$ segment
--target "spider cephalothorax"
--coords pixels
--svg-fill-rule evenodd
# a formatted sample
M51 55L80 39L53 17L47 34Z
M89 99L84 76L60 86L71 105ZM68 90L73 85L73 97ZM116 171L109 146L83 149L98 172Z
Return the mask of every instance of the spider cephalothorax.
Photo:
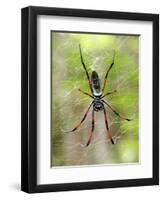
M93 107L96 112L100 111L104 109L104 105L101 99L99 98L101 97L95 97L93 103Z
M93 107L92 112L92 126L91 133L90 133L88 141L85 146L87 146L90 144L94 130L95 121L94 118L94 112L103 111L104 113L105 123L108 134L108 136L112 144L114 144L114 142L112 138L112 133L111 135L110 129L108 125L107 117L105 107L105 105L111 109L118 117L125 120L129 121L132 119L129 119L124 116L123 116L112 107L109 103L104 100L104 97L114 93L117 92L116 90L103 94L105 87L108 75L111 69L114 64L115 52L114 53L112 62L107 71L104 79L103 88L101 82L101 81L96 71L92 71L91 78L90 77L86 68L86 66L83 60L82 53L80 45L79 46L80 56L81 62L86 73L86 74L91 92L91 94L90 94L79 89L79 91L88 96L92 98L93 100L89 106L81 121L75 127L75 128L67 132L73 132L77 130L84 121L86 118L91 107Z

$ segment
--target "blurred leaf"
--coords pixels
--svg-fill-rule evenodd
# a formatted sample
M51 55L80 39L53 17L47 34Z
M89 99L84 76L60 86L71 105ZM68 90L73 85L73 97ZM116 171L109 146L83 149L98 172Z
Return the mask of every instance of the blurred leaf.
M138 162L139 158L139 99L139 68L138 64L139 48L139 36L98 34L66 33L52 32L52 88L52 121L51 125L52 137L52 165L57 166L80 165L110 163L127 163ZM113 54L115 50L115 62L109 74L104 93L115 90L118 92L105 98L118 112L127 117L133 119L130 122L120 119L107 107L108 120L111 131L115 139L119 141L114 145L108 142L103 112L99 112L95 113L95 129L91 145L87 148L81 148L81 143L87 142L91 128L91 110L88 114L87 118L78 130L72 133L65 134L64 131L72 130L80 121L83 117L92 99L78 91L79 88L91 94L86 74L80 59L79 44L81 45L82 53L84 61L90 76L93 70L97 71L102 83L104 79L105 75L113 60Z

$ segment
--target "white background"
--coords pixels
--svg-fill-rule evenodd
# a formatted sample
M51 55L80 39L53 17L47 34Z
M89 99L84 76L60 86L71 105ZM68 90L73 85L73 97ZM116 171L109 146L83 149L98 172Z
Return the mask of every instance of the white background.
M0 19L1 24L0 37L0 94L0 160L0 199L43 199L49 199L47 200L56 199L70 200L77 199L111 199L118 200L123 199L128 200L136 200L145 198L152 199L162 199L163 193L163 187L162 182L163 176L160 171L160 186L146 187L109 189L97 190L83 191L67 192L53 193L35 194L31 195L20 192L20 118L21 120L20 111L20 88L21 77L20 64L20 46L21 42L20 31L20 8L29 5L51 6L73 8L104 9L108 10L140 12L146 12L161 13L160 21L162 21L163 12L161 2L161 0L150 1L144 0L134 0L136 1L126 0L121 1L119 0L110 1L106 0L79 1L75 0L45 0L47 1L35 0L24 1L18 0L17 1L11 0L6 0L1 2ZM163 109L163 103L160 107L160 123L163 117L162 113ZM161 133L163 129L163 125L160 124L160 141L163 139ZM160 156L160 170L163 165L163 157ZM163 27L160 22L160 35L163 35ZM163 77L163 71L160 66L160 77ZM160 102L163 101L163 95L161 92L160 97ZM163 147L160 143L160 152L162 155ZM163 84L163 78L160 82L160 88ZM162 51L162 46L160 45L160 55ZM163 43L161 38L159 44ZM163 64L161 61L159 65Z
M148 178L152 177L152 110L152 90L148 89L152 87L152 22L144 22L120 20L106 20L86 19L75 19L66 17L40 16L37 23L38 34L37 43L37 59L39 79L38 84L38 124L37 128L38 134L38 174L38 184L62 183L90 181L111 180L139 178L141 177ZM50 30L60 30L96 32L100 31L108 33L111 29L115 33L136 34L140 35L140 49L141 53L140 62L140 115L141 115L139 128L140 140L140 164L119 165L95 167L96 166L82 167L56 168L48 168L51 165L50 154L50 143L51 134L50 129L50 84L49 80L50 74ZM148 77L146 74L146 67L143 66L148 66Z

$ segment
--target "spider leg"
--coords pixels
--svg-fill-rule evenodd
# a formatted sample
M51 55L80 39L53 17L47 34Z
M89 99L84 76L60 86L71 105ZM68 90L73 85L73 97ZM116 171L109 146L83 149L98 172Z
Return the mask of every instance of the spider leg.
M84 90L78 89L79 91L88 96L94 99L94 97L88 93L83 91Z
M93 95L93 91L91 86L91 82L87 69L83 59L81 48L80 43L79 46L80 56L81 62L86 73L86 74L88 81L90 89Z
M117 92L117 90L113 90L115 91L109 92L107 93L102 96L101 98L103 98L111 94L113 94Z
M79 128L86 118L91 107L93 103L93 101L88 108L81 121L70 131L66 131L65 133L73 132L77 130Z
M92 125L91 134L90 132L89 138L86 144L87 145L82 146L84 147L88 147L92 139L93 134L94 130L94 123L95 125L94 118L94 108L92 111Z
M122 115L114 109L111 105L106 102L107 101L101 100L116 114L116 115L122 119L129 121L133 120L131 119L130 119Z
M114 64L115 52L114 50L113 58L112 62L107 71L104 79L104 83L103 86L102 91L104 91L107 79L109 73L111 69Z
M106 112L105 108L104 106L104 111L105 123L108 134L110 140L113 145L114 143L114 142L112 138L112 135L109 129L108 124Z

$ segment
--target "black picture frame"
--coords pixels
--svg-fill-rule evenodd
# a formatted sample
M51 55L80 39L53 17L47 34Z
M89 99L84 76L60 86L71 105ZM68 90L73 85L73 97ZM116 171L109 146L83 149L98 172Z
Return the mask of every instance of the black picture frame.
M69 9L63 8L38 7L32 6L22 9L21 16L21 37L21 78L22 76L21 85L21 134L21 190L30 193L74 190L93 189L107 188L124 187L136 186L159 185L159 14L132 13L124 12L103 11L95 10ZM153 24L153 91L153 178L144 178L136 179L105 181L85 182L39 185L37 183L37 15L68 16L75 17L113 19L133 20L142 21L151 21Z

